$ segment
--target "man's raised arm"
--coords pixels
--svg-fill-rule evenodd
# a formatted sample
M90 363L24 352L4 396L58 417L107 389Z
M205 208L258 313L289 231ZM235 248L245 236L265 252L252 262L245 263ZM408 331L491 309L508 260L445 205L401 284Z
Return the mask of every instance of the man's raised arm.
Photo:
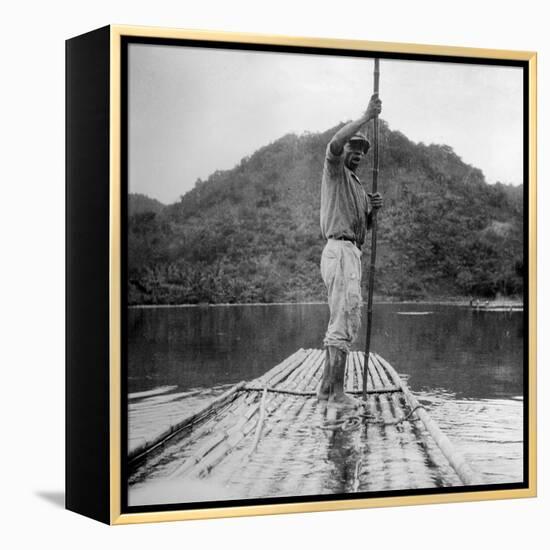
M333 137L330 142L330 151L335 156L339 156L342 154L344 146L354 134L358 132L369 120L380 114L381 110L381 101L375 93L371 98L368 106L363 116L356 120L350 122L343 126Z

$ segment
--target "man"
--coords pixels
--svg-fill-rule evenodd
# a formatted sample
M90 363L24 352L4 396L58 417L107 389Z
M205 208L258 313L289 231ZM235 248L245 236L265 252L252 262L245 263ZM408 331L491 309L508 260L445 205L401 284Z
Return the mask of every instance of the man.
M356 174L359 164L370 148L370 143L360 131L363 126L381 112L381 102L377 95L373 95L363 116L343 126L333 137L327 147L322 180L320 219L323 237L328 240L321 257L321 273L328 292L330 319L324 342L326 353L325 367L318 395L319 400L328 400L329 404L338 408L355 407L359 402L344 393L344 380L346 360L352 344L356 339L359 332L362 302L361 291L361 249L372 220L372 210L369 212L367 195L370 199L372 209L378 209L382 206L382 199L379 193L371 195L366 192Z

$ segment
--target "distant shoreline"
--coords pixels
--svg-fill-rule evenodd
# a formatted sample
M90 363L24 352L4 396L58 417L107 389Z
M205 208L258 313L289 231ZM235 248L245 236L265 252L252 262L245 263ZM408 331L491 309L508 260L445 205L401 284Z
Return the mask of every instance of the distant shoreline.
M140 304L127 306L130 309L174 308L201 308L253 306L257 307L266 306L308 305L329 305L325 301L311 301L309 302L283 302L261 303L223 303L213 304L209 303L197 304ZM374 305L402 304L407 305L452 305L464 307L470 307L470 298L449 298L447 299L409 300L390 300L390 299L375 301ZM523 307L523 301L518 299L501 300L489 301L489 307ZM483 309L483 303L480 299L480 309ZM363 302L364 306L367 303Z

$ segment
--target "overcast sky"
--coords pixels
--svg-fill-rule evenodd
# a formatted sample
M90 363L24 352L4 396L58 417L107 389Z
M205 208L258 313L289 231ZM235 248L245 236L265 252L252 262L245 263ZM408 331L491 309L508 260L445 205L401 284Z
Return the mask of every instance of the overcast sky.
M343 121L357 118L366 108L373 84L371 59L239 51L133 44L129 49L129 192L143 193L167 203L175 201L193 187L197 178L206 179L213 171L232 168L246 155L290 132L298 133L323 131ZM488 182L522 183L522 160L523 156L522 69L489 66L408 61L381 60L380 96L383 102L382 117L393 130L399 130L415 142L449 144L464 161L482 169Z

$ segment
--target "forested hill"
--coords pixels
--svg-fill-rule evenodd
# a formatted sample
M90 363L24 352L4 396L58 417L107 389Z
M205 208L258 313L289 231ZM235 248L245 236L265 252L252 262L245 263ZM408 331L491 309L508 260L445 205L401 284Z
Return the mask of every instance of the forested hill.
M144 208L146 201L129 198L129 300L130 304L270 302L325 300L325 291L319 272L319 261L324 244L319 227L320 183L326 145L338 127L321 134L288 135L260 149L231 170L214 172L206 181L200 181L176 203L161 208L156 200L151 208ZM480 170L464 163L449 146L416 144L382 122L380 141L381 162L379 184L385 203L379 217L376 295L398 299L423 299L450 296L473 296L520 295L522 291L522 187L487 184ZM359 175L370 186L371 154Z
M137 214L141 213L146 212L158 213L162 211L165 205L159 201L155 199L149 197L143 194L134 193L129 195L128 206L129 212L132 214Z

